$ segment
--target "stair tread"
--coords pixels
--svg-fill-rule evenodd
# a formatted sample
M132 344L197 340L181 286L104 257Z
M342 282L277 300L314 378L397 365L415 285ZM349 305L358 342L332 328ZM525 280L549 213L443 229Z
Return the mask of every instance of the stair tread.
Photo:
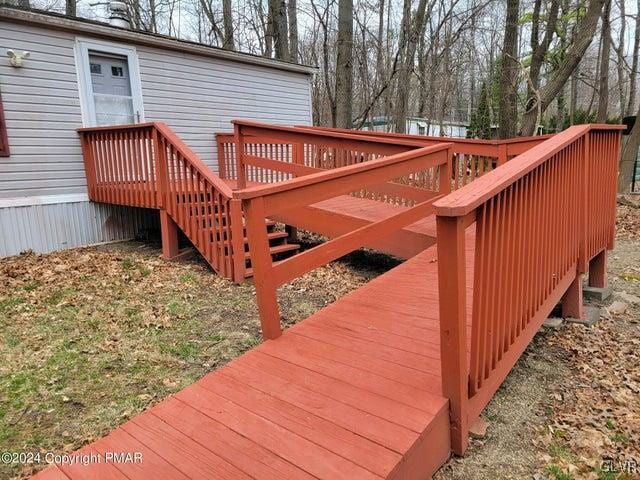
M288 237L288 233L283 231L275 231L267 234L269 240L285 238ZM248 238L244 236L244 242L248 244Z
M282 253L290 251L297 250L301 247L299 244L286 243L282 245L272 246L270 248L270 252L272 255L275 254ZM246 251L245 255L245 259L251 259L251 253Z

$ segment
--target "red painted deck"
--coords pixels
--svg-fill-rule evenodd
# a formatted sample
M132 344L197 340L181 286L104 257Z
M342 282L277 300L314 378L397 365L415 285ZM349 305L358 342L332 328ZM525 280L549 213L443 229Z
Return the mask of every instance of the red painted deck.
M142 464L117 464L63 465L43 471L36 479L238 479L312 479L427 478L448 458L450 445L448 402L441 394L436 250L435 246L381 276L286 331L279 339L269 340L135 418L102 439L84 448L83 452L129 451L143 453ZM473 250L468 248L468 268L473 269ZM472 278L469 274L468 293L471 299Z

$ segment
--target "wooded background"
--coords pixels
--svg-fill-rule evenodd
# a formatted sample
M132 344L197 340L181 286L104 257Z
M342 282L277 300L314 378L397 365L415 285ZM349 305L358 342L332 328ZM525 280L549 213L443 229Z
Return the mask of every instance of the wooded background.
M623 117L638 114L637 82L640 39L640 1L610 0L125 0L133 29L160 33L221 47L319 67L312 84L313 120L315 124L357 129L383 119L389 130L404 133L406 117L421 117L444 133L443 125L451 121L468 123L471 137L486 138L496 134L501 138L559 131L573 124L592 122L620 122ZM31 0L31 6L104 21L108 16L108 5L104 0L89 4L89 0ZM631 176L640 138L640 128L633 129L621 164L623 191ZM12 0L27 7L30 0Z

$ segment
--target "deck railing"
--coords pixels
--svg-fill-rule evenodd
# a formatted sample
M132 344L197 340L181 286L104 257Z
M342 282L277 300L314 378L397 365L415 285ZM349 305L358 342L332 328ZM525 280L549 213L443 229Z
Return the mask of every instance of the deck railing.
M338 132L361 136L365 138L378 138L390 141L407 141L416 142L424 146L432 145L445 141L453 143L453 157L452 186L454 190L460 188L487 173L515 156L520 154L551 137L553 135L546 135L531 137L523 137L506 140L491 140L439 137L407 134L401 134L359 130L354 130L320 127L298 126L298 128L327 132Z
M244 240L242 214L240 201L232 199L232 190L206 166L194 152L162 122L106 127L82 128L78 130L81 138L90 199L94 201L160 209L163 234L178 225L216 272L225 277L235 279L244 274ZM176 250L175 240L178 236L173 234L173 239L163 238L163 249ZM234 249L242 254L232 256Z
M326 132L307 129L260 124L246 121L235 121L235 134L216 134L220 171L224 178L236 180L239 188L244 188L247 184L258 183L273 183L319 172L367 162L386 156L421 148L423 144L411 140L397 139L366 138L349 132ZM402 205L412 205L416 200L410 196L412 191L410 187L425 188L433 185L434 178L405 175L388 181L383 184L369 187L351 194L362 197Z
M317 172L277 184L255 186L234 192L234 199L242 199L247 222L247 234L252 258L253 274L263 334L268 340L281 335L280 317L277 301L277 288L305 273L340 257L432 214L432 205L435 200L450 191L450 182L441 180L450 178L451 143L441 143L433 146L414 149L366 162L326 171ZM338 196L382 185L391 180L404 177L435 178L435 183L427 188L423 186L406 187L413 189L414 205L382 220L371 223L336 237L291 258L273 263L270 253L264 219L282 212L308 205Z
M615 126L584 125L571 127L516 157L505 165L435 203L437 229L443 394L450 400L453 451L462 455L467 445L469 423L477 418L555 305L563 298L564 315L581 316L581 276L590 261L612 245L615 216L615 188L620 130ZM474 240L473 293L471 304L471 338L467 338L468 309L465 240Z

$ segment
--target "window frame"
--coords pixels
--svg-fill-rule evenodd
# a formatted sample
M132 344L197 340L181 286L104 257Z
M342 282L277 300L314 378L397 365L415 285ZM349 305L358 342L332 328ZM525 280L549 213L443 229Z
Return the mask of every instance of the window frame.
M75 58L78 80L80 101L83 123L84 127L96 126L97 122L92 87L89 54L93 53L126 57L129 75L134 114L139 116L134 123L141 123L145 121L144 109L137 50L132 46L127 46L115 43L82 38L76 38L75 51Z

